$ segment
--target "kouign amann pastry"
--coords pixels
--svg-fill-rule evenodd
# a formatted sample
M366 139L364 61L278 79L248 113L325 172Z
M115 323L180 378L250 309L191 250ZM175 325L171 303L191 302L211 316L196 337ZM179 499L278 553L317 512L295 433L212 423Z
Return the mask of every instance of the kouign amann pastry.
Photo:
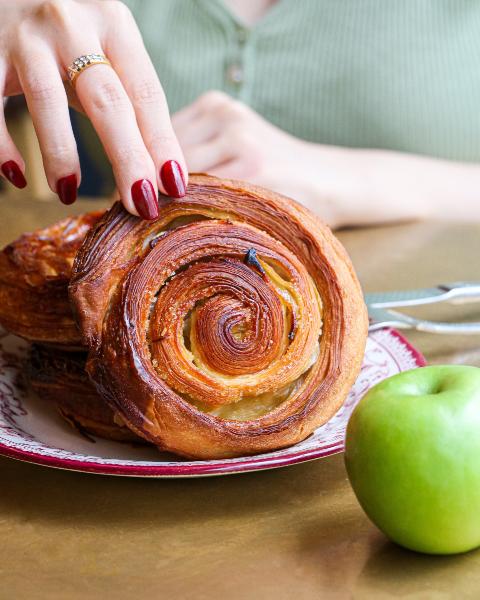
M120 418L116 416L107 403L100 397L91 383L85 370L86 356L84 352L70 352L34 344L30 350L26 370L26 378L29 385L39 398L54 405L63 418L81 432L117 441L144 442L123 424Z
M130 215L118 202L89 233L76 258L69 292L89 355L86 369L100 394L133 432L164 450L201 459L232 457L278 449L301 441L333 416L345 399L360 370L367 333L367 316L361 290L348 256L328 227L302 206L278 194L245 183L199 175L191 176L186 197L160 199L160 218L152 223Z
M51 226L23 235L0 252L0 325L10 332L31 341L74 349L81 347L81 335L74 321L68 297L68 288L74 257L87 232L102 216L103 212L95 212L65 219Z

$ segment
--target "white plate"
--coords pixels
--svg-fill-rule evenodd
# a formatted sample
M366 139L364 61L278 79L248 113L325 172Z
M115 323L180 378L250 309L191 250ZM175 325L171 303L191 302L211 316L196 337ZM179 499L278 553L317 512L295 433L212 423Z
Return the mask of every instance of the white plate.
M20 375L27 347L26 343L13 336L5 336L0 339L0 454L28 462L64 469L102 474L151 477L190 477L254 471L285 466L331 455L343 451L346 426L352 410L367 390L380 381L396 373L426 364L424 358L395 330L385 329L369 334L362 370L346 401L334 417L305 440L289 448L264 454L239 458L204 461L183 460L173 455L158 452L155 448L96 439L87 439L67 424L48 403L43 402L22 387Z

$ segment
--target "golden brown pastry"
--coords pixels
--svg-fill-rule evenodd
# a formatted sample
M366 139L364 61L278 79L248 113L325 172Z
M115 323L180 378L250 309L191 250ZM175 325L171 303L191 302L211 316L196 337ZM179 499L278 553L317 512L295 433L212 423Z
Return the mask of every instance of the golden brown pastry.
M95 212L75 217L69 217L49 227L23 235L0 252L0 324L8 331L31 341L40 342L70 348L80 347L81 337L73 318L68 298L68 286L74 257L87 232L102 216L103 212Z
M126 427L122 423L105 402L97 393L90 381L85 371L86 354L78 352L67 352L38 345L33 345L29 355L26 372L28 384L41 399L53 403L61 415L72 425L80 431L116 441L143 441Z
M134 431L158 447L186 456L206 459L250 454L281 448L301 441L338 411L360 370L367 333L367 318L361 290L346 252L327 227L299 204L277 194L244 183L199 175L191 177L187 195L180 199L165 199L160 205L160 218L154 222L141 221L116 204L87 237L75 260L70 294L89 354L87 369L101 395Z

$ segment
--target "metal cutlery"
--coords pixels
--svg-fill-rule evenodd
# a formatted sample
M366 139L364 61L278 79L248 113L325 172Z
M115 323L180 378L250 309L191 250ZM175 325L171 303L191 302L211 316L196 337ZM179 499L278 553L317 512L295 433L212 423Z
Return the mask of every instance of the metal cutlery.
M443 322L418 319L391 309L396 308L405 308L444 302L455 304L480 301L480 283L470 282L458 282L449 284L443 284L433 288L366 294L365 296L370 322L369 330L371 331L385 327L392 327L404 329L413 329L426 332L448 334L480 334L480 322Z

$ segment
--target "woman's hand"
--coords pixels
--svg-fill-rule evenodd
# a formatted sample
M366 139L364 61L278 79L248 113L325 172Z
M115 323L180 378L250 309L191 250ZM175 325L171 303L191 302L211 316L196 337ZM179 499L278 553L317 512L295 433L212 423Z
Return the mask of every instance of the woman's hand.
M165 96L132 15L124 4L115 0L15 0L0 0L0 97L24 93L39 141L49 186L68 205L75 200L80 177L80 165L69 116L67 94L64 86L68 66L79 56L92 53L105 54L113 66L96 65L86 69L77 76L75 90L69 88L72 104L80 106L92 122L111 161L118 189L125 207L132 213L147 219L158 217L157 186L165 195L184 196L187 174L184 158L171 124ZM24 162L7 131L3 111L0 104L0 164L3 175L17 187L25 187Z
M288 134L271 124L246 105L219 91L211 91L202 95L194 102L172 116L172 123L185 155L190 172L206 172L221 177L237 178L253 182L298 198L303 186L302 180L308 172L308 166L303 164L304 150L309 144Z
M480 166L475 164L457 163L385 150L355 149L310 143L294 137L271 124L247 106L218 91L213 91L205 94L173 116L172 121L186 158L190 171L206 172L223 177L244 179L279 192L298 200L334 227L397 221L433 216L445 219L480 219L478 192L480 188Z
M195 102L173 115L172 122L191 172L205 172L222 177L243 179L274 190L296 199L324 218L331 226L344 225L345 204L356 200L362 192L360 172L353 159L353 150L313 144L294 137L273 125L244 104L219 91L210 91L199 97Z

